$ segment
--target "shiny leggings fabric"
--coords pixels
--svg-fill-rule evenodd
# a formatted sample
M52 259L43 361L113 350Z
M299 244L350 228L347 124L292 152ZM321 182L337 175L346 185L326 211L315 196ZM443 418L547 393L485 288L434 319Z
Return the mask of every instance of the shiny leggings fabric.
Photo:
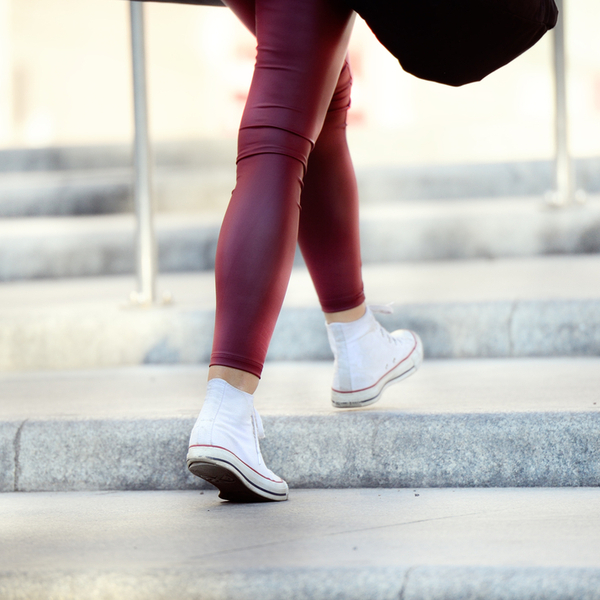
M260 376L268 347L286 291L298 241L324 312L336 312L356 307L364 301L359 241L358 200L355 176L346 141L346 116L350 102L351 76L346 54L354 17L352 11L333 0L225 0L227 4L257 37L257 56L255 69L239 132L236 185L219 236L216 260L217 309L211 365L229 366Z

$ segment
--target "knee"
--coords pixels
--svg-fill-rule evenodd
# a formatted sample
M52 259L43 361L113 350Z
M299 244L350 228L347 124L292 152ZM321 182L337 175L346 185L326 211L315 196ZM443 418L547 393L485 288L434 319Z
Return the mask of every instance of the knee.
M301 162L306 170L308 158L314 145L311 140L295 132L271 126L248 126L240 128L238 142L238 162L244 158L260 154L278 154L288 156Z

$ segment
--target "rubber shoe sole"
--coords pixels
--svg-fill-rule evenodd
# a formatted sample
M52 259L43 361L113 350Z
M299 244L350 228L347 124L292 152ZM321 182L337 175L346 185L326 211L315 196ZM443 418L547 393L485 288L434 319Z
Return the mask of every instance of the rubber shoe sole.
M190 446L187 457L187 465L190 472L218 488L220 498L234 502L246 503L255 502L283 501L288 499L288 487L286 481L270 479L262 475L250 467L229 450L214 446Z
M407 378L416 372L423 362L423 346L420 338L416 333L411 332L415 339L415 346L413 350L406 358L385 374L372 386L360 390L344 392L332 389L332 395L331 400L334 407L339 408L358 408L368 406L378 401L386 388Z

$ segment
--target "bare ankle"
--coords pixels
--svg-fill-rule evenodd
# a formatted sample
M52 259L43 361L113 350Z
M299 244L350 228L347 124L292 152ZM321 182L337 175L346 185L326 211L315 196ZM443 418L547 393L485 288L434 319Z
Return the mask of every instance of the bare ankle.
M240 390L249 394L254 394L257 388L259 381L258 377L245 371L229 367L218 365L209 366L208 380L215 379L222 379L232 386Z
M348 310L337 312L329 313L325 313L325 318L327 323L336 323L334 322L345 323L355 321L361 318L365 314L366 308L366 304L363 302L358 306Z

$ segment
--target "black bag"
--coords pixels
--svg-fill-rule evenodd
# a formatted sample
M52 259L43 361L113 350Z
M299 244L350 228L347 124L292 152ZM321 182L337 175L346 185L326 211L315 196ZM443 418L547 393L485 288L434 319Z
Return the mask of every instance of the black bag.
M554 0L348 0L350 5L366 22L379 40L399 61L404 70L420 78L454 86L458 86L477 81L511 61L535 44L547 31L555 26L559 14ZM151 0L187 4L222 5L221 0Z
M404 70L420 78L454 86L458 86L477 81L511 61L535 44L547 31L555 26L559 14L554 0L350 0L352 7L365 21L379 40L399 61Z
M142 0L144 1L165 2L170 3L183 4L198 5L215 6L219 6L223 7L225 5L219 0Z

